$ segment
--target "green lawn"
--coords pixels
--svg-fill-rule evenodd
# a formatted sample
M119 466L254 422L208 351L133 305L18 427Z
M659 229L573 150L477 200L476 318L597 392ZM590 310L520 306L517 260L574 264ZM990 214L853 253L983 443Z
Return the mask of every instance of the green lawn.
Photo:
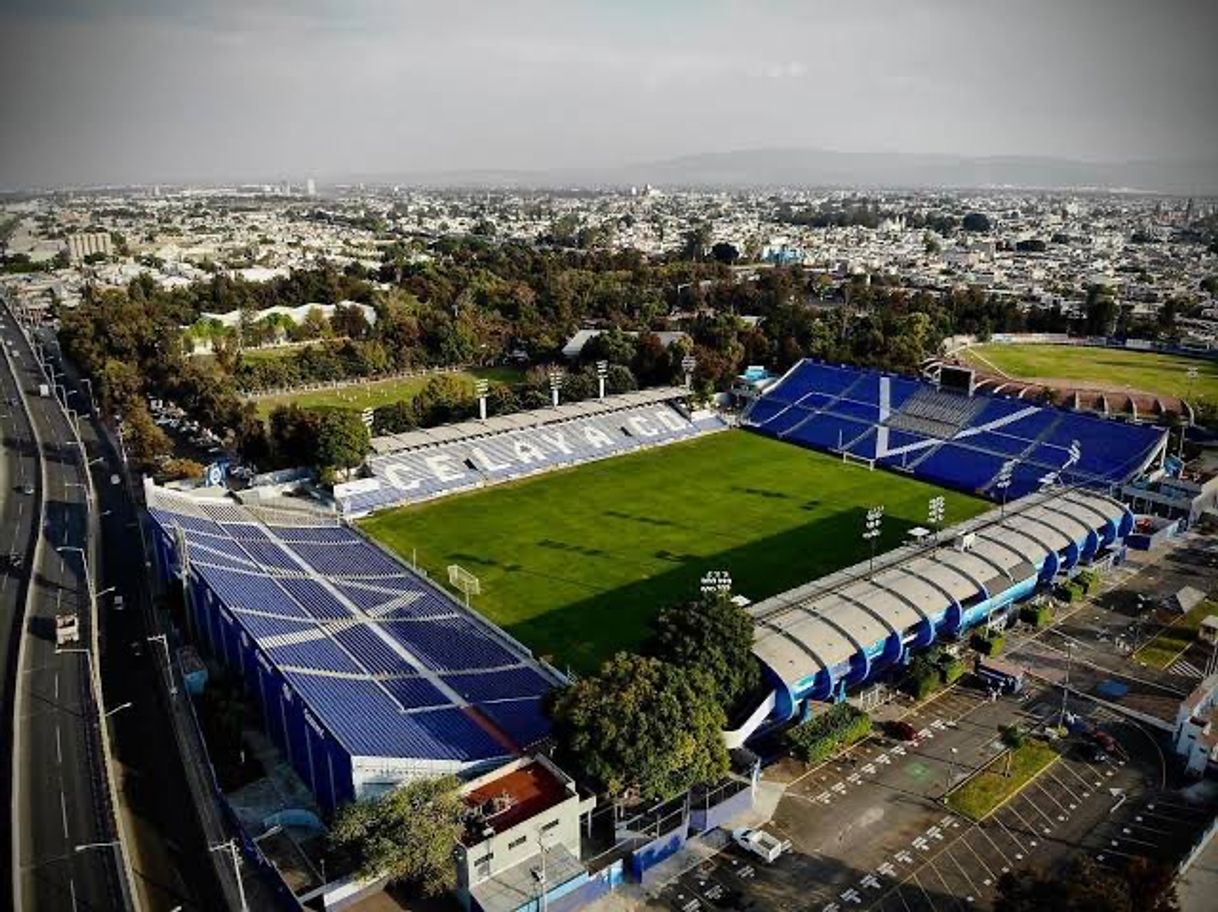
M649 621L661 606L697 595L700 576L708 570L729 570L737 592L757 601L867 557L861 534L865 509L876 503L887 506L881 550L900 544L907 529L925 522L929 497L944 492L949 524L984 511L986 502L897 475L844 464L838 459L741 431L727 432L381 514L366 519L362 526L408 559L416 548L419 561L432 575L445 578L446 565L457 562L481 578L482 592L473 605L541 655L586 672L617 650L637 647L646 635Z
M1039 740L1030 740L1009 752L1009 768L1007 754L1000 755L949 794L946 803L951 809L974 820L981 820L1024 787L1040 772L1057 758L1057 752L1049 745Z
M338 388L268 396L253 397L261 417L266 418L275 407L291 403L309 407L363 409L380 407L401 400L409 400L419 392L435 374L403 378L396 378L350 385ZM475 377L507 383L519 382L522 375L517 369L505 367L476 368L451 375L463 381L472 393Z
M1218 400L1218 362L1156 353L1074 346L1039 344L993 344L976 345L965 352L978 367L987 368L986 361L1012 377L1026 380L1057 379L1162 395ZM1185 372L1191 367L1197 369L1198 376L1191 386Z
M1207 599L1185 614L1181 615L1169 626L1162 630L1137 650L1134 657L1146 665L1165 670L1196 638L1201 621L1211 614L1218 614L1218 604L1212 599Z

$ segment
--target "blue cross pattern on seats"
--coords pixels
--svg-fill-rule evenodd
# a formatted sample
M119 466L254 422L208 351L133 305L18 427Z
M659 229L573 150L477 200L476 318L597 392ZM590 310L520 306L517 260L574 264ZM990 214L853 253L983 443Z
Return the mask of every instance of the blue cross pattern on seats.
M742 422L747 428L778 439L896 469L939 484L997 499L1016 498L1039 488L1049 476L1067 483L1102 489L1125 483L1145 470L1163 449L1166 431L1156 426L1128 423L984 393L969 396L939 389L930 383L859 368L821 363L806 359L796 365L749 407ZM1010 486L1003 492L997 484L1007 462L1013 463Z
M184 542L191 574L211 591L218 625L236 625L260 655L285 678L319 721L354 755L478 762L512 755L547 736L549 726L540 709L543 697L559 681L499 630L349 528L336 524L275 525L255 521L240 508L226 504L202 507L184 497L159 492L148 513L177 549Z

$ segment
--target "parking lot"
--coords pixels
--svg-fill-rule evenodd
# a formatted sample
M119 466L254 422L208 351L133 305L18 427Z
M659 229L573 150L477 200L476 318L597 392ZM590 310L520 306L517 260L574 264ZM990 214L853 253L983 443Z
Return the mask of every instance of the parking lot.
M1217 796L1197 787L1176 790L1161 732L1120 712L1127 703L1164 718L1194 683L1177 673L1143 668L1130 659L1124 641L1136 616L1137 594L1156 599L1174 592L1186 577L1206 589L1218 583L1218 544L1189 537L1163 553L1113 571L1097 601L1064 612L1055 630L1013 633L1008 652L1034 673L1023 695L996 698L964 682L911 709L904 717L918 734L912 741L899 741L879 731L838 757L808 770L788 759L767 770L766 778L786 787L766 831L790 841L792 850L769 865L733 845L651 892L654 903L681 912L738 909L760 912L874 910L889 912L928 912L991 907L1001 875L1029 867L1047 867L1083 851L1099 864L1115 866L1136 855L1174 864L1213 815ZM1120 748L1111 756L1096 759L1076 737L1058 740L1059 757L1014 796L979 823L951 812L943 801L947 792L1004 750L998 726L1015 723L1033 731L1056 725L1064 712L1060 686L1068 667L1072 690L1065 707L1113 736ZM1129 695L1107 705L1086 696L1102 682L1115 679L1129 686Z
M1158 776L1158 763L1144 744L1098 765L1083 760L1069 744L1063 744L1063 756L980 825L950 812L941 801L946 791L1001 751L997 722L1018 719L1029 728L1056 719L1061 707L1055 693L1042 688L1022 700L1007 698L993 703L982 693L958 687L919 709L907 719L920 726L918 739L904 744L881 736L870 738L846 756L816 768L790 785L767 830L792 842L792 851L769 866L733 846L664 886L658 897L665 906L684 912L723 909L835 912L848 909L941 910L990 905L1001 874L1058 857L1090 837L1097 850L1118 810L1146 807L1145 795ZM1099 709L1088 716L1123 742L1134 737L1114 715Z

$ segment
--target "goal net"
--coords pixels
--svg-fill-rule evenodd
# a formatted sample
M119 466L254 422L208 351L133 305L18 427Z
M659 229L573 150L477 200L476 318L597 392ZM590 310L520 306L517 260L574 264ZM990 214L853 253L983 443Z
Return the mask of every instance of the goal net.
M480 594L480 582L479 578L459 565L453 564L447 567L449 583L457 590L461 592L467 597Z

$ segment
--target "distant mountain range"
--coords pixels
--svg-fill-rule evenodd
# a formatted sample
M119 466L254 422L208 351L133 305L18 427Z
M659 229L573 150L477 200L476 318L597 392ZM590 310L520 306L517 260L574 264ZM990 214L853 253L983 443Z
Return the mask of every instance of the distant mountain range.
M1218 195L1218 161L1169 161L1091 162L1045 157L975 157L904 153L859 153L806 149L760 149L692 155L608 168L576 168L535 170L481 170L413 172L392 179L402 184L438 187L492 187L575 188L639 186L706 188L823 187L894 188L958 188L1103 189L1191 195Z

